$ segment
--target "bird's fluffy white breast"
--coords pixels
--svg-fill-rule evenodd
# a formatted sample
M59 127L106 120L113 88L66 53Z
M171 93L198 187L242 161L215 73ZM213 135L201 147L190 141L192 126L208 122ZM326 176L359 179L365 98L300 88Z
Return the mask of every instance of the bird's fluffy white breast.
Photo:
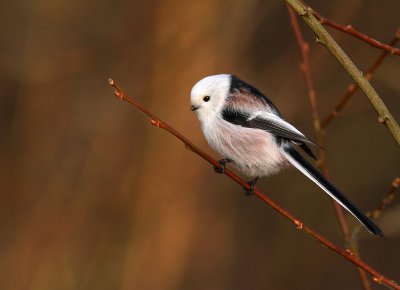
M232 124L224 120L218 115L213 118L204 119L201 124L204 135L210 146L224 158L228 158L232 160L237 168L247 175L252 177L257 176L264 176L272 174L278 171L282 166L286 160L282 154L274 136L267 132L259 129L247 128Z

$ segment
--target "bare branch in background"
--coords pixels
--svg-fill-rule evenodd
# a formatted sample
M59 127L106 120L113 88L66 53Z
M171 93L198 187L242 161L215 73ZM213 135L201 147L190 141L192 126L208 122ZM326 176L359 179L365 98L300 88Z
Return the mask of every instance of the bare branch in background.
M359 88L355 83L348 85L346 92L343 97L342 97L334 108L324 120L321 125L324 130L330 123L339 113L346 105L351 98ZM385 51L380 54L380 55L374 62L368 70L365 76L368 80L370 80L374 71L380 66L384 59L388 56L389 52ZM396 44L400 38L400 29L398 29L390 43L392 46Z
M351 35L363 41L376 48L386 51L388 53L395 55L400 55L400 49L393 47L393 43L385 44L360 32L354 28L350 25L342 25L335 22L321 15L317 12L311 8L309 8L313 16L323 25L329 26L333 28L343 32Z
M311 74L309 66L309 56L308 58L309 47L308 43L304 41L295 13L291 7L287 6L290 18L290 22L295 35L297 45L298 45L300 53L302 58L302 62L300 68L304 75L308 91L309 101L310 101L313 123L314 129L318 135L321 131L320 124L320 119L317 106L317 99Z
M309 49L308 43L304 41L297 18L293 9L288 6L288 10L290 21L302 59L301 67L301 71L303 72L306 82L309 100L311 106L311 110L314 128L317 138L317 144L324 148L324 138L322 130L321 131L320 121L317 104L317 99L314 87L313 80L310 69L308 53ZM343 234L346 240L349 235L349 231L347 223L344 217L343 209L335 202L334 203L335 207L340 226ZM318 167L321 169L325 177L328 177L328 169L326 163L325 152L319 148L319 159L317 163Z
M393 200L397 189L400 185L400 177L395 177L391 183L391 187L376 208L372 211L366 214L371 218L374 219L379 218L384 208L390 204ZM362 227L358 226L354 228L351 234L351 245L354 251L353 251L356 256L359 256L359 243Z
M392 182L391 187L384 197L383 198L379 205L371 212L367 214L370 217L375 219L379 217L381 214L383 209L392 202L395 196L395 192L400 185L400 177L396 177Z
M324 237L305 225L299 220L295 218L288 212L261 193L258 189L254 188L254 195L267 204L291 222L300 230L302 230L335 253L361 268L373 276L374 281L380 284L383 284L391 288L400 290L400 286L394 281L386 277L357 257L349 250L345 250L337 246ZM159 118L144 107L126 95L111 78L108 83L115 88L114 93L116 97L131 104L151 118L151 124L167 131L183 142L188 149L201 157L215 167L221 168L221 164L216 160L201 150L189 140L172 127L159 119ZM224 169L224 174L237 183L246 189L250 189L250 185L228 169Z
M309 27L313 30L317 37L317 41L326 47L348 73L366 95L378 114L378 121L386 126L398 144L400 145L400 128L396 121L388 109L375 90L359 69L355 65L347 55L336 42L317 19L312 14L309 8L298 0L285 0L290 5Z
M309 100L311 107L314 128L317 138L317 144L324 148L324 133L320 125L320 121L317 103L317 98L309 63L309 47L307 42L305 42L297 19L297 16L291 7L287 6L291 24L302 59L301 70L304 75L307 87ZM335 209L336 215L344 238L347 243L351 245L350 241L351 239L349 227L345 217L345 214L342 208L337 202L333 201L333 205ZM329 172L326 160L325 151L319 147L319 159L316 163L325 177L329 179ZM365 290L372 290L365 271L357 267L357 271L359 275L361 284L362 284ZM354 248L350 247L350 251L354 252Z

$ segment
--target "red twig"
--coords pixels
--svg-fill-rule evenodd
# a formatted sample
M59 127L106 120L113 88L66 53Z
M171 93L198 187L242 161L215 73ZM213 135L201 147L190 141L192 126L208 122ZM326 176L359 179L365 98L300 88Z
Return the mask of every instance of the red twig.
M400 177L396 177L392 182L391 187L384 197L380 203L372 212L368 213L368 217L369 216L372 218L378 218L381 214L382 210L393 201L395 194L395 192L400 185Z
M330 122L334 119L345 106L351 98L359 88L355 83L349 85L343 97L342 97L334 108L324 120L322 123L322 128L325 129ZM365 77L370 80L374 71L378 68L389 53L390 52L384 51L378 57L367 71ZM390 43L391 46L395 45L399 41L400 37L400 29L398 29Z
M391 187L385 195L377 207L372 211L366 214L371 218L374 219L378 218L381 214L384 208L390 204L393 200L397 189L400 185L400 177L395 177L392 182ZM354 229L351 235L351 244L353 248L353 251L357 257L358 255L358 243L359 239L360 231L363 227L359 225L358 227L354 228Z
M302 61L300 68L303 73L305 77L311 109L314 128L317 134L320 132L320 120L317 105L317 100L313 82L313 79L311 75L308 55L309 47L308 43L304 41L297 19L296 13L288 5L287 7L290 18L290 22L295 35L297 45L298 45L300 53L301 53Z
M324 147L324 134L321 129L317 103L317 99L315 91L309 63L309 56L308 58L309 47L307 42L305 42L300 28L296 14L290 6L287 6L291 24L302 59L301 70L305 77L312 114L314 129L316 133L318 146ZM337 202L333 202L334 209L344 238L349 245L351 250L354 252L354 250L351 246L350 239L351 241L350 231L343 209ZM317 164L325 177L330 178L324 150L319 149L319 159ZM371 287L367 277L365 271L357 267L357 271L359 275L360 281L365 290L371 290Z
M259 190L255 188L254 193L258 198L270 206L279 213L294 224L299 229L304 231L332 251L354 264L363 269L373 276L375 281L380 284L383 284L393 289L400 290L400 286L395 282L384 276L360 259L354 256L350 251L342 249L331 242L304 224L260 192ZM201 150L176 130L161 120L152 113L135 101L127 96L111 78L108 83L115 88L115 92L114 93L116 97L131 104L151 118L151 123L154 125L167 131L176 137L184 143L185 147L201 157L212 165L217 167L221 166L216 160ZM224 174L237 183L247 189L250 189L250 185L228 169L224 169Z
M400 49L393 47L392 44L388 45L381 42L362 33L355 29L350 25L342 25L335 22L321 15L317 12L310 8L311 12L315 17L322 25L326 25L351 35L365 42L374 47L378 48L387 52L394 55L400 55Z

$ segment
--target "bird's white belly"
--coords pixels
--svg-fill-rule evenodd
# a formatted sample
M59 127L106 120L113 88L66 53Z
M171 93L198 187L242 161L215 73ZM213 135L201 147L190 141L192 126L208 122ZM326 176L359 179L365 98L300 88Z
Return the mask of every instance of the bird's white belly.
M276 142L275 137L269 133L259 129L247 128L231 124L221 120L220 126L203 126L203 132L210 146L224 158L227 158L233 161L235 166L241 171L250 177L270 175L278 171L285 163L285 159L279 146Z

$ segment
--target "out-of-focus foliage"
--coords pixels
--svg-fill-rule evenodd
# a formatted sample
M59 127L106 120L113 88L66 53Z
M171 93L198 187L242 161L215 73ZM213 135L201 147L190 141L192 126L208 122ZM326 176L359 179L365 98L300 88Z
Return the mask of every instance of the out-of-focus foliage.
M255 85L272 99L287 119L312 138L311 116L304 81L299 69L299 55L289 24L284 1L137 1L19 0L4 2L0 11L1 35L0 118L0 289L356 289L360 286L354 267L318 245L256 199L246 197L240 188L214 172L210 166L185 149L179 141L154 127L138 112L113 97L106 79L111 76L116 79L129 94L209 152L194 116L189 110L190 87L203 76L218 73L233 73ZM333 181L364 211L374 208L389 188L391 180L399 173L400 160L397 146L387 131L378 123L371 105L359 92L327 131L327 156ZM310 226L338 243L342 242L331 202L326 195L297 172L289 170L259 182L259 188ZM312 7L341 23L350 23L366 33L383 41L389 41L399 24L400 3L396 1L309 1ZM361 252L366 261L390 277L400 281L399 260L400 224L399 201L395 200L377 222L388 236L387 241L365 234L361 242ZM310 55L321 115L325 116L343 93L350 79L325 49L317 45L308 28L302 25L305 36L310 43ZM389 56L374 77L373 84L398 120L400 116L400 57ZM349 36L332 30L333 35L361 69L365 70L381 52ZM355 219L349 217L350 225L356 225Z

